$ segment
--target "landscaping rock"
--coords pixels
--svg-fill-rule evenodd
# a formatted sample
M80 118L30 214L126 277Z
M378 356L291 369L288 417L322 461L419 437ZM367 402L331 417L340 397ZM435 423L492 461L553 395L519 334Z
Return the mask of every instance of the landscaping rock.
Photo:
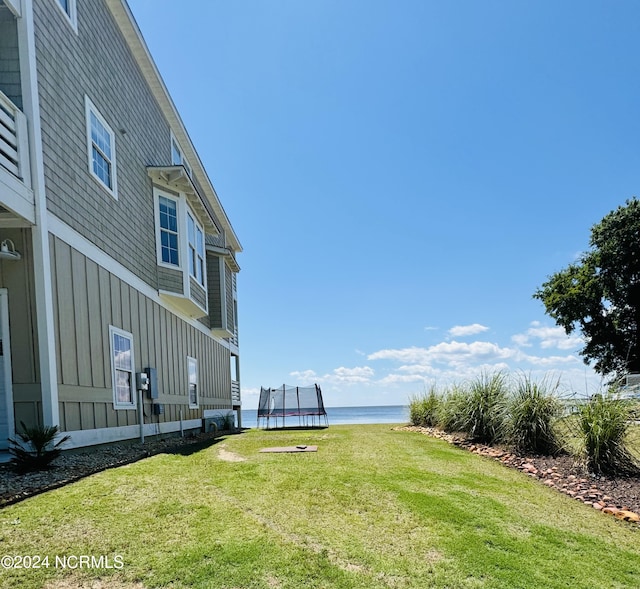
M594 509L632 523L640 523L640 477L614 477L596 476L586 472L583 466L567 455L554 457L536 456L519 456L504 449L476 444L472 444L459 436L450 435L434 428L428 428L408 426L400 429L418 432L444 440L473 452L498 461L506 466L517 469L530 476L540 479L542 483L550 488L554 488Z

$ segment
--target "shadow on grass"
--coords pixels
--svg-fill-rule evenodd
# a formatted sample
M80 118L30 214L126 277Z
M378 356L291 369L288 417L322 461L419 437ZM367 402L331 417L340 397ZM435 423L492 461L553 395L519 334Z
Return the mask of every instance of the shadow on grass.
M160 450L150 455L161 454L170 454L184 456L190 456L198 452L208 448L227 438L225 433L220 436L202 441L195 441L194 443Z
M115 458L111 461L98 464L93 467L80 469L67 475L63 478L49 482L44 477L40 485L28 488L14 494L0 496L0 508L17 503L25 499L36 496L49 491L60 488L101 472L131 464L161 454L173 454L187 457L205 449L221 441L225 440L227 436L241 433L241 429L236 432L220 432L215 436L201 440L195 439L191 442L176 437L175 445L168 444L163 447L150 448L138 447L133 450L129 456ZM47 471L56 472L55 464L50 468L39 472L44 475ZM128 441L124 444L132 442Z
M323 430L328 428L330 426L321 425L319 426L288 426L280 427L260 428L256 428L266 432L275 431L281 432L284 431L310 431Z

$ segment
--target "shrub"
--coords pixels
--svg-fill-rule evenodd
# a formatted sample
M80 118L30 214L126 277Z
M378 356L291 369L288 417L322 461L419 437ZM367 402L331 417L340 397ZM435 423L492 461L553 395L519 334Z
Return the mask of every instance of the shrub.
M514 392L509 401L506 426L507 439L516 451L524 453L532 452L537 454L552 455L557 454L561 447L554 425L562 410L562 405L555 395L559 385L559 381L554 384L545 379L539 382L534 382L530 377L523 375L518 381Z
M55 443L55 439L59 432L58 426L49 426L37 425L29 428L23 422L19 422L24 432L17 432L18 441L9 438L10 446L9 451L13 457L11 461L15 468L20 471L41 470L50 467L52 461L61 454L61 445L70 439L69 435L64 436Z
M435 388L433 386L421 396L415 396L410 399L409 407L410 423L413 425L425 427L432 427L438 424L438 412L440 401Z
M625 441L629 426L630 410L628 403L611 395L596 394L579 409L579 425L588 467L592 472L611 474L637 474L640 470L638 463L630 453Z

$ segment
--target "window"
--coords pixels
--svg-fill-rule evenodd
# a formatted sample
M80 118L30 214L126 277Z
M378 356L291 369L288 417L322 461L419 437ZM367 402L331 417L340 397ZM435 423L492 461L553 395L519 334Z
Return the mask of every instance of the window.
M77 32L77 19L76 4L76 0L54 0L57 4L64 13L73 29Z
M185 168L189 176L192 177L192 170L186 159L183 154L178 143L172 133L171 140L171 149L172 165L183 165Z
M160 237L160 255L162 262L170 265L179 266L178 233L178 224L177 201L160 195L158 199Z
M189 407L194 408L198 408L198 367L197 360L187 356L188 370L188 383Z
M90 173L111 195L117 198L116 184L115 153L115 135L88 97L85 97L86 107L87 141Z
M110 341L111 359L114 405L114 409L130 409L136 407L134 369L135 365L133 351L133 335L110 325Z
M190 275L194 277L198 283L204 286L204 236L202 228L196 222L192 215L189 212L187 215L189 255L189 269Z

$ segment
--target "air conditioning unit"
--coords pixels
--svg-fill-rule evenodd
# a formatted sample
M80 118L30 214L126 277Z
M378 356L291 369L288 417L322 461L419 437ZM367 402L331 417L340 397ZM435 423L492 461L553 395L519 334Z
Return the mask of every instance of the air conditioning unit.
M625 386L628 387L633 387L640 386L640 373L634 373L630 374L627 374L625 378Z

